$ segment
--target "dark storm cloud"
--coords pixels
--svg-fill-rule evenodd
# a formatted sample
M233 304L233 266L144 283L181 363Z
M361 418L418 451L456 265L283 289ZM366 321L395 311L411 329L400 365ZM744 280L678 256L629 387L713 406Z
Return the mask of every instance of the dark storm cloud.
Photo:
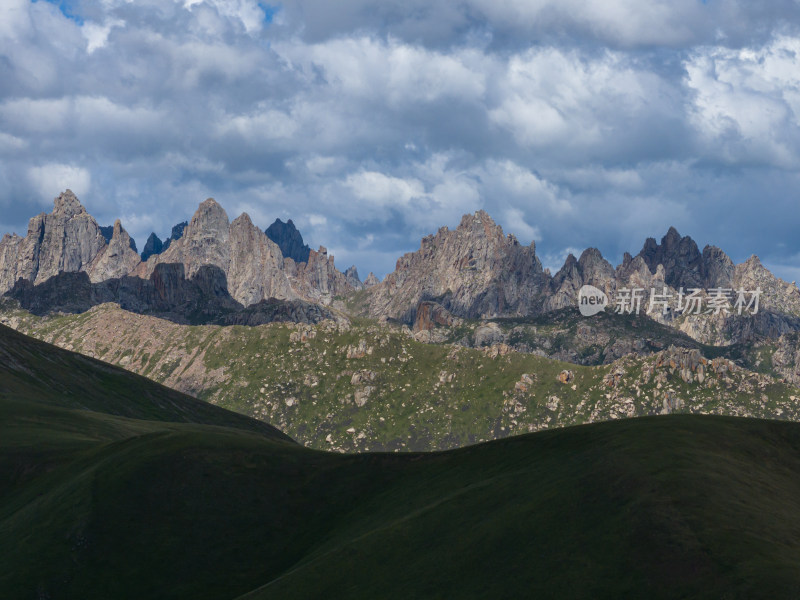
M390 272L398 255L417 248L420 236L458 223L462 214L483 208L525 244L535 239L544 264L557 269L568 252L596 245L613 261L640 249L645 236L662 236L671 224L703 244L718 244L739 261L754 253L790 280L798 274L800 211L797 194L800 163L800 6L797 2L745 3L726 1L541 0L388 2L302 0L270 5L249 0L56 2L9 0L0 9L0 228L23 233L29 216L47 208L58 191L70 186L104 225L118 217L141 243L153 229L162 237L209 195L218 198L232 218L246 210L263 228L277 217L294 219L312 246L326 244L342 268L355 262L361 274Z

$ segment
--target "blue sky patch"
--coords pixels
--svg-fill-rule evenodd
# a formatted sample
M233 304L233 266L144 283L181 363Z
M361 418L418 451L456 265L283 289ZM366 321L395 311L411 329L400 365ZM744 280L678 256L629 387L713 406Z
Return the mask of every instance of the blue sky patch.
M84 23L83 18L75 12L73 3L68 0L44 0L44 1L57 7L66 18L73 21L82 27ZM32 0L32 3L35 3L39 0Z
M280 11L280 5L271 5L263 2L259 2L258 6L264 13L264 23L272 23L276 14Z

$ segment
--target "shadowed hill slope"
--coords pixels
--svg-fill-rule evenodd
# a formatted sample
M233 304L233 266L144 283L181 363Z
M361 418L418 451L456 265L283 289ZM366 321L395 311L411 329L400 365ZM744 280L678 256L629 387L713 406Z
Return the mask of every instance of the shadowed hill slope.
M438 598L535 597L584 598L769 598L798 596L800 585L800 425L794 423L685 415L625 420L526 435L443 453L341 455L312 451L284 441L254 422L251 431L224 411L203 413L183 396L107 366L0 329L0 517L0 598Z
M0 324L0 398L22 401L33 401L60 407L80 409L135 419L203 424L237 428L260 433L276 439L290 440L287 436L269 425L196 399L115 366L75 353L60 349L19 333Z

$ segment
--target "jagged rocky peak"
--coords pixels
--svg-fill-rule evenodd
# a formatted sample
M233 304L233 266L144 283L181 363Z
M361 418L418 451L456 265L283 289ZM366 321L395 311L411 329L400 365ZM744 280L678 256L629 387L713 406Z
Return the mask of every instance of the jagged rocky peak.
M380 283L380 281L377 277L373 272L369 272L368 276L366 278L363 283L365 287L371 287Z
M180 239L184 234L185 230L188 225L188 221L183 221L173 226L169 238L166 239L163 244L163 249L162 251L167 249L170 245L172 243Z
M730 257L718 247L707 245L703 250L702 257L706 288L718 287L723 288L730 288L734 285L735 266Z
M54 199L54 209L52 215L55 216L62 216L67 218L83 214L87 214L86 210L80 202L75 194L69 189L67 189Z
M352 291L362 289L364 285L359 281L347 276L335 267L334 256L328 254L327 247L322 246L316 251L310 251L307 263L297 262L287 257L284 263L287 274L290 278L295 289L304 297L312 301L324 304L329 304L335 296L342 295Z
M115 229L114 225L109 226L100 226L101 232L107 244L110 243L113 237ZM129 236L129 244L131 248L134 252L138 252L136 244L134 239Z
M353 265L347 269L344 274L348 279L348 280L352 280L356 282L361 283L359 276L358 271L355 265Z
M760 300L760 307L780 313L800 316L800 291L794 283L785 281L771 273L761 262L758 256L753 255L744 262L735 266L733 280L733 287L738 289L751 290L760 289L762 293Z
M171 241L175 241L181 238L183 235L187 226L188 226L188 221L184 221L177 224L172 227L171 234L169 240Z
M223 207L213 198L208 198L201 203L193 216L187 228L190 231L184 231L184 235L188 237L204 233L216 233L228 228L230 222L227 214Z
M0 293L9 290L20 277L34 283L40 283L62 272L75 272L84 270L106 244L97 222L90 216L71 190L67 190L54 199L54 208L51 214L40 214L30 220L26 237L20 238L15 236L3 241L0 256L3 262L0 266Z
M134 270L140 262L140 257L131 243L131 238L122 226L120 220L116 220L112 230L112 236L108 244L99 252L86 269L92 282L98 282L114 278L120 278Z
M577 301L578 292L583 285L592 285L610 294L615 286L615 271L612 265L605 259L597 248L588 248L581 254L580 259L576 259L574 255L570 253L565 261L564 265L556 274L550 283L550 294L544 303L544 311L554 310L575 305Z
M213 198L208 198L199 205L181 238L157 255L155 263L148 261L147 267L136 271L138 275L147 278L156 264L164 262L184 263L187 278L192 278L202 265L215 265L227 272L230 260L230 225L227 213Z
M549 279L535 253L535 245L522 246L513 235L505 236L502 229L485 211L480 210L473 214L464 215L455 231L440 227L437 233L423 238L418 251L406 254L398 260L395 271L387 276L383 282L370 288L370 312L373 316L398 318L409 321L420 300L439 298L442 305L456 316L470 318L506 314L530 314L541 309L542 294L546 292Z
M168 249L171 244L180 239L183 235L188 224L187 220L172 226L171 235L163 241L153 231L149 236L142 253L142 261L146 261L152 256L157 255Z
M147 261L150 256L160 254L164 248L164 244L158 236L152 231L146 242L141 255L141 261Z
M657 244L654 238L648 238L638 256L642 258L647 265L651 273L655 274L657 268L659 264L663 265L666 283L674 288L684 287L688 288L693 287L702 288L706 282L702 256L694 240L688 236L682 237L674 227L670 227L666 235L662 238L661 243Z
M284 257L290 258L296 262L300 262L307 263L309 259L310 247L304 243L302 236L290 218L285 224L281 219L276 219L275 222L266 229L266 235L274 242L278 245Z

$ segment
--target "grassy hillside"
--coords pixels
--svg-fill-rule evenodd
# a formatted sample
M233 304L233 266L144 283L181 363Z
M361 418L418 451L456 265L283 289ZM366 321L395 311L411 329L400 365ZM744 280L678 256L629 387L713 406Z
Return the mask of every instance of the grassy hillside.
M642 418L541 432L437 454L338 454L317 452L283 441L257 423L241 428L224 421L245 418L222 413L186 420L167 407L184 404L175 393L127 374L138 393L126 397L108 387L109 367L89 360L72 370L74 355L2 332L0 384L0 557L0 598L257 598L466 598L509 597L608 598L780 598L800 595L800 427L795 423L686 415ZM28 373L31 385L54 365L60 368L31 392L17 382ZM146 420L119 415L121 405L133 402ZM74 408L78 398L91 398L91 410Z
M53 346L19 333L0 324L0 393L3 397L55 405L60 407L81 409L137 419L217 425L245 429L287 440L287 436L265 423L253 420L198 400L118 367L69 351L54 352Z
M185 326L124 311L113 305L104 305L80 315L39 318L21 311L4 313L20 330L63 347L97 357L214 404L272 423L297 441L316 449L417 451L438 450L554 427L667 412L709 413L800 420L800 392L795 387L743 369L712 370L706 363L702 381L696 368L683 376L670 360L659 362L659 355L623 358L612 364L589 367L566 363L498 346L480 349L418 342L403 328L357 319L349 326L325 322L317 326L276 324L253 327ZM664 349L673 338L661 339L659 329L643 331L652 321L624 323L619 317L593 321L594 333L580 333L587 341L602 335L628 343L635 330ZM524 325L527 333L538 327L539 335L556 339L561 328L567 338L578 324L563 312L564 322ZM572 379L564 383L557 378L563 369L572 371ZM610 324L607 332L601 329L607 320Z

